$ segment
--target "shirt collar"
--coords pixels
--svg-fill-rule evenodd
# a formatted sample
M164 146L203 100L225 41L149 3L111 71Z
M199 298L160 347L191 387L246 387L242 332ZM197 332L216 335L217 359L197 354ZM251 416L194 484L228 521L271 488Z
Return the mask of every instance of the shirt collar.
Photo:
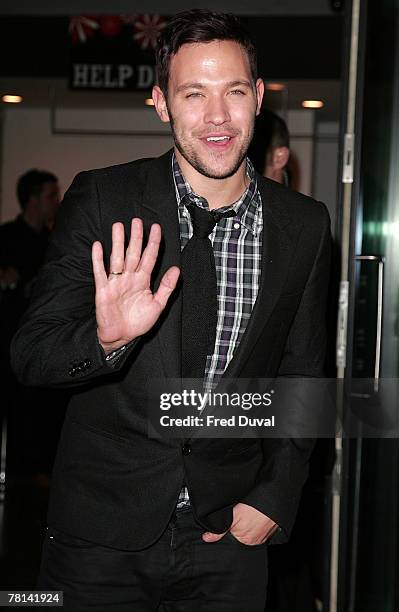
M258 234L260 227L261 199L257 184L254 168L249 158L246 158L246 171L250 182L247 188L240 198L232 204L224 207L220 210L226 211L232 209L236 212L235 216L224 221L234 223L238 222L253 233L254 235ZM205 198L197 195L192 189L190 185L185 179L174 152L172 158L172 172L174 181L176 196L180 214L184 216L188 214L185 206L185 202L187 198L199 206L209 209L209 205Z

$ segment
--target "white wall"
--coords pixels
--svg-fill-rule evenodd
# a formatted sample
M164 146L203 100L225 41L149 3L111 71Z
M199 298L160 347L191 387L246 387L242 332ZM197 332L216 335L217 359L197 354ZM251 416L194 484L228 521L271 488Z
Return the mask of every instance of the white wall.
M170 148L172 141L169 131L157 136L140 136L80 135L52 134L50 123L50 110L46 108L7 108L4 112L3 122L1 184L1 223L16 216L19 209L15 193L15 187L18 177L27 170L33 168L45 169L55 173L59 178L62 191L66 190L74 177L79 171L126 162L142 157L158 156ZM151 108L140 111L104 111L99 117L97 109L96 121L90 123L87 110L76 109L60 114L57 120L58 127L112 129L112 115L117 129L132 130L134 125L138 125L141 130L154 130L154 112ZM163 125L159 122L160 130Z
M290 136L290 149L298 164L299 172L298 181L295 187L299 192L312 196L312 180L314 147L314 111L310 110L289 110L285 118L288 128Z
M315 153L314 158L313 183L313 197L325 203L330 213L332 230L334 235L337 213L336 215L337 203L337 179L338 167L339 145L339 122L321 122L316 125Z

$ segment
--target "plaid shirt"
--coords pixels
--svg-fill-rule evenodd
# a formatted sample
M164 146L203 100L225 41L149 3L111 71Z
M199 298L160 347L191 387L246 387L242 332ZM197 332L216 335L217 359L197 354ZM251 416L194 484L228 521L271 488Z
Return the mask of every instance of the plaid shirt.
M204 375L204 390L209 391L214 388L225 371L244 333L251 315L258 291L261 267L263 218L261 197L258 190L253 166L247 157L247 175L251 183L237 202L218 210L226 211L233 209L236 213L234 217L223 218L216 224L209 237L213 247L216 267L218 311L215 347L212 355L208 355ZM179 215L181 250L185 247L193 232L191 220L186 204L192 202L205 209L209 210L208 202L193 192L190 186L185 180L174 154L172 166ZM189 504L187 487L182 487L177 506L178 510Z

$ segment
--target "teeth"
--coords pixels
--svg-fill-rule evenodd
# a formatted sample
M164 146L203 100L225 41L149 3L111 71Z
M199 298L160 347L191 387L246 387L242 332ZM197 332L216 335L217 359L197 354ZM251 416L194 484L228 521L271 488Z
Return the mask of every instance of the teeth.
M217 141L228 140L231 138L226 136L216 137L216 136L214 137L209 137L208 136L207 141Z

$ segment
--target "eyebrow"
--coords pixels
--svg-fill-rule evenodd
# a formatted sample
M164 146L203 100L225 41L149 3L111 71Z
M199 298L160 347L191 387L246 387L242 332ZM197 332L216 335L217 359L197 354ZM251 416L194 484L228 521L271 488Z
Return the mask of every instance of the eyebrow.
M205 85L199 82L192 82L190 83L183 84L177 87L176 92L179 93L191 89L198 89L202 90L207 89ZM231 87L242 86L251 88L251 83L246 80L236 80L228 83L225 85L229 88Z

